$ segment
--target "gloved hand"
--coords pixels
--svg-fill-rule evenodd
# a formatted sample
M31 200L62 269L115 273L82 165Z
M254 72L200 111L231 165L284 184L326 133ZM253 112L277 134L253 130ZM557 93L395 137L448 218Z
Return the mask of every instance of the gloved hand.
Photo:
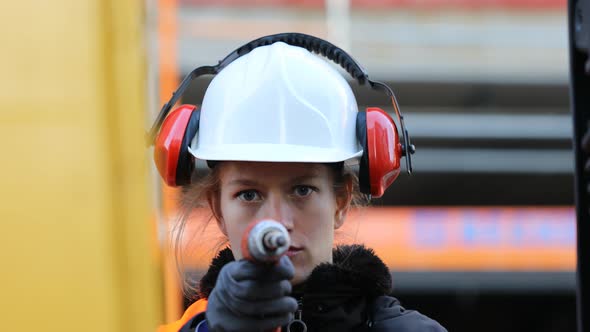
M208 299L206 314L207 324L210 331L217 332L238 332L267 331L287 324L291 321L298 306L295 299L287 295L291 293L291 285L289 281L294 275L294 268L288 256L283 256L277 264L270 265L266 264L257 264L246 260L242 260L226 264L221 270L215 286Z

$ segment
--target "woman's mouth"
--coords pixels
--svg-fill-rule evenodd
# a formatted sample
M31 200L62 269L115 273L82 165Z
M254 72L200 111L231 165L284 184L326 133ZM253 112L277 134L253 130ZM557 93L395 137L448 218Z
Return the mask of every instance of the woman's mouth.
M286 253L286 254L288 257L292 257L296 255L303 250L303 248L292 246L290 246Z

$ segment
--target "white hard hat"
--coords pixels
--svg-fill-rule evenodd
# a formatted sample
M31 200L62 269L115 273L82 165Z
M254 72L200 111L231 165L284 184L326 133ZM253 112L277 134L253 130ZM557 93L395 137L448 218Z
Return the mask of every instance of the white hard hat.
M190 153L198 159L212 161L232 160L237 161L303 162L336 162L349 160L362 156L362 147L358 144L356 136L357 103L349 85L343 77L326 61L303 48L287 45L281 41L267 46L259 47L234 61L214 77L206 91L201 109L199 129L189 148Z

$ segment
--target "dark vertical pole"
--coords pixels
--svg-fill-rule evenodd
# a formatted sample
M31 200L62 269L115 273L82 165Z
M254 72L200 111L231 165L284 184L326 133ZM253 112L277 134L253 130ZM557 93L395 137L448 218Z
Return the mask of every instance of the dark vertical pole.
M573 143L575 155L575 193L577 220L577 302L578 332L590 332L590 241L590 206L589 195L590 165L589 161L590 143L589 125L590 115L590 64L588 61L588 49L590 45L590 32L588 28L590 21L590 14L589 9L590 0L568 0L570 72L571 86L570 93L571 105L573 117L574 135Z

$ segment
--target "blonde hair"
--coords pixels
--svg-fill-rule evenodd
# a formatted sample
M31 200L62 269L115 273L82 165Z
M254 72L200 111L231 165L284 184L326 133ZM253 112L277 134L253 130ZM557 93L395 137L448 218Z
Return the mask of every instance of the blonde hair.
M177 270L182 279L183 287L183 292L187 299L193 301L198 299L198 284L195 280L191 280L184 274L183 245L183 240L185 233L186 226L195 210L199 209L207 211L200 226L201 230L205 230L215 218L208 204L208 197L220 194L220 178L219 180L220 167L214 167L204 176L193 175L193 180L191 184L183 187L179 198L179 213L173 229L173 247ZM350 194L350 208L357 208L368 205L370 198L366 195L361 193L359 189L358 178L353 170L342 163L325 164L333 170L334 180L334 192L336 197L349 197L347 182L352 183L352 191ZM215 254L228 244L228 239L222 235L212 249Z

